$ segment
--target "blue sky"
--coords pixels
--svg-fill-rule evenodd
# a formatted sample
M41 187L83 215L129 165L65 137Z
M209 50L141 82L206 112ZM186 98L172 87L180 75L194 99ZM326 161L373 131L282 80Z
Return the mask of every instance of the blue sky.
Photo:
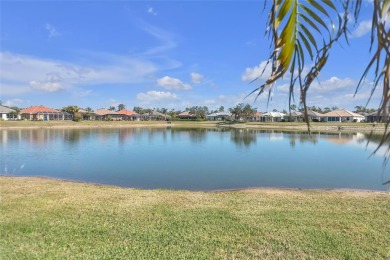
M242 102L253 104L260 111L288 109L288 81L281 81L277 83L270 102L267 108L267 96L262 96L254 103L254 96L242 99L264 80L249 83L262 69L269 54L269 40L264 36L267 12L262 13L264 3L260 1L45 1L1 1L0 74L1 99L3 104L24 107L40 104L55 108L71 105L96 109L124 103L129 110L136 106L148 108L164 107L179 110L196 105L206 105L212 110L222 105L228 108ZM373 7L369 0L363 3L360 23L351 27L350 47L344 41L332 51L328 65L309 91L308 104L322 107L335 106L352 110L357 105L365 105L371 89L369 79L357 95L353 97L358 80L370 56L369 48L370 16ZM381 98L378 90L368 107L377 107Z

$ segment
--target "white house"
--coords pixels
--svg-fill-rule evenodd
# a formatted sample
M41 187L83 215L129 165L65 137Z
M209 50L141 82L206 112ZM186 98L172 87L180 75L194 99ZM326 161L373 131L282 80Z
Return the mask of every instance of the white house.
M343 109L339 109L327 113L323 115L324 121L327 122L361 122L365 120L365 117L362 115Z
M20 115L12 114L13 113L17 112L13 109L3 106L0 105L0 119L5 120L17 120L21 118Z
M230 113L222 112L217 112L219 113L215 113L207 115L207 120L218 121L223 121L231 118L231 114Z
M261 115L261 121L264 122L281 122L287 115L283 113L279 112L268 112Z

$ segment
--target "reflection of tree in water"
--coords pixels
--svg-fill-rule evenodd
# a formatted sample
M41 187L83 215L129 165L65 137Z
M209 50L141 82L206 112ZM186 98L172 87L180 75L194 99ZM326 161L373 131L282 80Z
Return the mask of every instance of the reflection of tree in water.
M241 146L249 147L252 143L256 143L257 140L256 131L253 131L245 129L232 129L231 132L231 140L238 146L243 147Z
M172 138L174 138L176 134L188 136L191 141L191 142L198 143L203 142L206 138L207 132L211 129L201 128L171 128L171 134Z
M70 129L72 130L65 131L64 134L64 140L69 143L74 144L78 143L80 140L81 134L81 130L77 129Z

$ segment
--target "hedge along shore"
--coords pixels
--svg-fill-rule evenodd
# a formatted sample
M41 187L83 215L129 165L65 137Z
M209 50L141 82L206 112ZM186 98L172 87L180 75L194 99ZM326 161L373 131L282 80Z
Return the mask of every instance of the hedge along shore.
M176 191L168 190L144 190L62 181L46 178L24 177L1 177L0 178L0 225L1 229L0 244L0 259L100 258L169 259L298 259L306 258L323 259L390 259L390 197L389 193L365 191L256 189L235 191L209 192Z
M51 128L120 128L143 127L223 127L245 129L256 129L279 130L292 130L307 131L307 125L304 123L278 122L272 123L250 122L244 123L229 123L214 121L172 121L168 122L164 121L83 121L79 122L67 121L0 121L0 130L5 129L28 129ZM318 123L312 122L310 127L311 131L353 132L354 131L367 132L384 133L385 129L384 124L360 123Z

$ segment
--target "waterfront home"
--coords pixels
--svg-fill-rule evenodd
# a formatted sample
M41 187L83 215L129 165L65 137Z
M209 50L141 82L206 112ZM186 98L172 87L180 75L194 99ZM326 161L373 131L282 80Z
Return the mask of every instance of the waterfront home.
M295 111L293 112L288 115L287 115L289 123L290 122L303 122L304 115L303 113L298 111Z
M263 114L262 112L255 112L252 116L248 118L249 121L254 122L261 122L261 118Z
M96 116L96 120L104 120L109 121L111 120L118 121L122 120L123 115L122 115L118 113L117 112L102 108L95 111Z
M365 121L371 123L386 122L390 119L390 115L389 112L381 113L379 111L375 111L375 112L368 114L365 117Z
M324 114L314 111L310 110L307 110L307 114L309 119L309 121L315 122L319 122L323 120ZM304 120L304 116L303 114L303 118Z
M128 120L132 121L139 120L140 117L139 114L138 114L134 112L129 110L124 109L117 112L117 113L122 115L123 120Z
M287 118L287 115L283 113L279 112L267 112L260 116L261 122L280 122L285 119L286 116Z
M81 116L83 120L95 120L96 118L96 113L91 111L88 111L83 109L79 109L77 113Z
M207 115L207 120L216 121L222 121L229 120L231 119L231 115L230 113L222 112L217 112L219 113L214 113Z
M188 111L185 111L183 112L177 115L179 116L176 116L180 119L190 119L194 120L197 119L197 116L192 114Z
M17 120L21 118L20 115L17 115L15 110L5 106L1 106L0 104L0 119L5 120Z
M57 120L72 120L72 115L69 113L56 110L42 105L37 105L39 106L32 106L21 110L20 113L22 119L29 120L40 120L44 121Z
M339 109L327 113L323 115L324 121L327 122L361 122L365 120L365 117L362 115L343 109Z

